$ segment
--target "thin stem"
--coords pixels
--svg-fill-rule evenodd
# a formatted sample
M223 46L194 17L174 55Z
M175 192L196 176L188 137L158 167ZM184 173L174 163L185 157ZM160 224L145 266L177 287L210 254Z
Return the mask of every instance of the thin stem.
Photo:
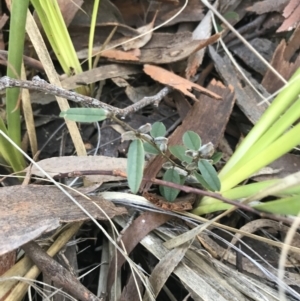
M162 156L173 165L179 168L183 168L180 166L175 162L167 156L167 154L161 151L159 147L151 140L146 137L141 135L141 133L124 122L116 117L116 116L113 115L109 117L124 128L134 132L138 138L148 143L154 147L160 154Z

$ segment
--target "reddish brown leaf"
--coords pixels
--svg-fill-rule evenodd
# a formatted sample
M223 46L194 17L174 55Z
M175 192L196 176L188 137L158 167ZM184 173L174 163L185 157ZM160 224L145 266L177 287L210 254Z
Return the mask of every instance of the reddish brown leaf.
M291 0L284 10L283 15L286 19L282 24L277 30L277 32L288 31L290 31L297 27L300 21L300 0Z
M111 59L117 60L120 61L139 61L140 51L136 49L135 49L131 51L124 51L112 49L108 50L104 50L101 54L101 56Z
M298 55L294 61L293 56L300 46L299 42L300 36L300 26L298 26L289 40L287 44L285 40L282 40L275 50L272 59L271 64L287 81L291 77L294 72L300 67L300 56ZM268 70L265 75L262 81L262 85L266 88L269 93L273 93L281 88L284 84L272 71Z
M193 88L202 93L213 98L218 99L222 99L222 97L221 96L206 89L194 83L175 74L160 67L155 66L146 64L145 66L144 64L144 72L150 76L155 80L165 85L171 86L172 87L177 90L179 90L186 95L190 97L196 101L198 101L198 99L190 92L188 91Z

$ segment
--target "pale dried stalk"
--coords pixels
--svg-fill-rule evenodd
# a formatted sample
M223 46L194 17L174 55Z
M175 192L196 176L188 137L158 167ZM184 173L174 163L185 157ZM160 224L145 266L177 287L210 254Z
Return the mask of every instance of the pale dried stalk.
M66 90L51 84L41 79L37 76L33 77L32 81L13 79L6 76L0 78L0 91L4 89L9 88L17 87L24 88L58 96L65 98L74 102L80 103L84 106L100 108L106 109L116 115L126 116L130 113L135 112L146 106L150 104L158 105L162 98L172 91L172 88L168 87L165 87L161 90L154 96L145 97L139 101L123 109L117 108L102 102L94 98L82 95L77 93L73 91Z

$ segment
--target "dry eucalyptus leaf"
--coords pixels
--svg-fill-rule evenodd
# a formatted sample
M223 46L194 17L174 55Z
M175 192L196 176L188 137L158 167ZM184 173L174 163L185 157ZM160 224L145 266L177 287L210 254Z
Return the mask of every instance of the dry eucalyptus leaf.
M126 158L118 158L102 156L68 156L64 157L53 157L48 159L42 160L38 162L39 166L47 172L52 177L61 173L76 171L85 171L89 170L93 171L98 170L108 170L106 171L118 170L126 172L127 160ZM89 175L84 177L86 180L93 183L99 182L103 183L104 182L124 180L124 178L104 175ZM36 167L32 167L31 172L33 174L41 177L45 177Z
M282 12L282 11L284 7L288 2L288 0L266 0L264 1L259 1L255 3L251 6L246 9L249 11L254 12L258 14L262 14L274 11Z
M198 99L190 92L189 92L193 87L196 91L197 90L206 95L216 99L222 99L222 97L204 88L199 85L192 82L175 74L160 67L155 66L146 64L145 66L144 64L144 72L150 76L155 80L165 85L171 86L175 89L180 90L181 92L187 96L191 97L193 100L198 101Z
M206 40L202 41L197 40L193 40L192 33L188 32L179 32L175 34L165 33L153 33L152 39L143 47L139 49L140 53L138 62L141 64L149 63L150 64L154 63L157 64L165 64L175 62L186 59L188 57L193 53L210 44L216 41L220 36L220 34L216 34ZM88 54L88 49L84 49L77 52L78 59L83 59L87 58ZM93 49L93 53L97 53L102 51L102 46L98 46ZM118 44L118 41L112 41L107 47L109 48L114 46ZM118 60L118 58L114 58L110 53L110 56L107 56L109 60ZM101 54L104 58L106 50L105 50ZM124 41L123 37L120 41ZM136 55L136 48L134 54Z
M121 61L139 61L140 53L139 49L132 49L131 51L125 52L120 50L112 49L107 49L109 50L104 50L101 54L101 56L111 59Z
M127 77L128 75L140 73L142 69L138 66L132 65L110 64L106 64L81 73L67 78L61 81L61 83L64 89L75 89L79 84L77 83L82 83L89 84L93 83L107 79L118 77Z
M208 11L206 15L202 20L200 23L193 32L193 40L202 40L207 39L211 36L212 26L212 12ZM188 58L188 62L186 70L186 77L189 78L195 75L198 69L198 68L202 63L205 51L206 48L203 48L194 53Z
M59 223L89 220L88 216L74 203L55 186L47 186L31 185L29 186L18 186L4 187L0 188L0 197L1 201L0 206L0 242L0 255L4 254L15 249L47 232L56 229L61 224ZM107 201L102 197L91 196L92 201L83 197L84 196L74 195L77 201L95 218L101 220L106 220L107 218L97 206L92 202L94 202L111 218L118 215L122 215L127 213L126 209L122 207L115 207L113 203Z

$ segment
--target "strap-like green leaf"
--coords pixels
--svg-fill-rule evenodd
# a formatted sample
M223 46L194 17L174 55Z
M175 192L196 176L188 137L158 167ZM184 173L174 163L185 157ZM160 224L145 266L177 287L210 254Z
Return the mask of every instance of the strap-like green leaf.
M163 180L170 182L176 183L177 184L181 184L181 180L179 175L177 171L173 168L171 168L166 171L163 177ZM170 202L174 201L179 193L180 191L180 190L168 187L162 187L162 185L160 190L163 196Z
M108 111L105 110L100 108L71 108L66 111L61 111L60 116L72 121L88 123L100 121L107 119Z
M206 160L199 160L198 163L198 167L205 181L211 187L213 191L219 191L221 187L221 184L216 171L212 165Z
M131 143L128 151L127 170L127 174L128 184L132 192L133 193L137 193L139 189L142 180L143 174L144 165L145 157L144 149L142 141L140 139L136 139Z
M183 138L183 142L185 146L189 149L197 151L201 146L201 139L198 134L192 131L188 131L184 133Z
M155 122L152 126L152 128L150 132L150 133L153 138L160 137L164 136L166 133L166 129L165 125L161 122Z

